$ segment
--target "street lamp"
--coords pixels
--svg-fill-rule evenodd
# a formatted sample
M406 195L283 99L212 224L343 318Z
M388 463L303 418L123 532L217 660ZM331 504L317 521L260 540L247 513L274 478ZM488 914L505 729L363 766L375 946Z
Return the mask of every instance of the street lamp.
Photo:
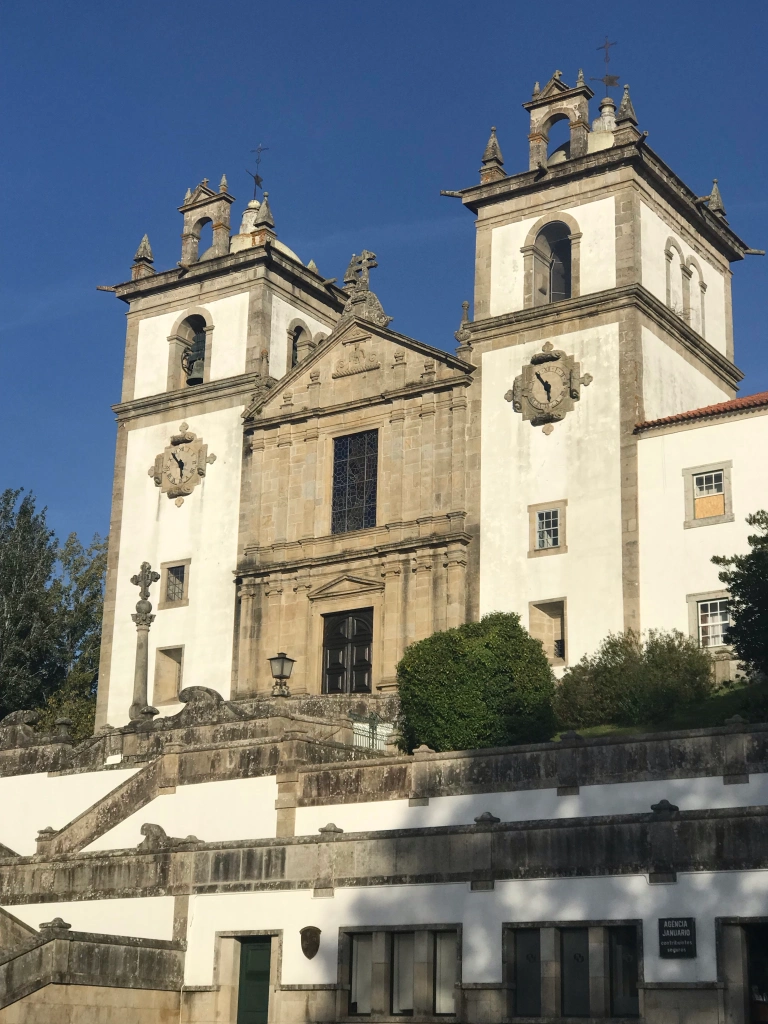
M287 656L286 652L280 652L275 656L268 659L274 681L272 696L290 697L290 693L287 681L290 677L295 660Z

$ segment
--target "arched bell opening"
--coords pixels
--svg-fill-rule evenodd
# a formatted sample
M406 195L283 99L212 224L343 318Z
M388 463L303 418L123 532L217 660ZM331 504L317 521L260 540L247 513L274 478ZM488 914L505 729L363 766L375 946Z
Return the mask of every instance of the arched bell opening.
M187 318L181 326L179 332L186 344L181 356L181 367L185 377L186 386L195 386L203 383L205 378L207 332L205 319L199 315L194 315Z
M570 298L572 294L572 252L571 233L569 227L564 222L556 221L546 225L538 234L534 244L536 263L535 305L541 305Z

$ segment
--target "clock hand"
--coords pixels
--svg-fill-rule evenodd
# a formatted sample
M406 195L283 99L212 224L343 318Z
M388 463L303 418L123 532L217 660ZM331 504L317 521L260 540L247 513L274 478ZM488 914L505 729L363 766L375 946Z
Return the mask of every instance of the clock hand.
M179 467L180 473L183 473L184 467L184 462L178 458L175 452L173 451L172 456L177 463Z
M542 378L542 377L538 371L536 371L535 375L542 385L545 391L547 402L551 401L550 400L551 388L551 384Z

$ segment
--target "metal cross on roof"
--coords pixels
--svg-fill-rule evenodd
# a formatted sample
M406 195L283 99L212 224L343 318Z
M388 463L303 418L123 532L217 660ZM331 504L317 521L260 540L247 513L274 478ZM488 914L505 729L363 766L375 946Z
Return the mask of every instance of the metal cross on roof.
M258 188L262 188L263 184L263 178L258 174L263 152L268 151L269 147L264 147L263 144L259 143L258 147L250 152L256 153L256 172L252 172L246 169L246 173L254 179L254 191L253 198L255 201L257 197L256 193Z
M613 88L618 86L620 76L612 75L608 73L608 66L610 62L610 56L609 49L617 44L617 42L610 42L606 35L604 43L597 47L598 50L604 50L605 75L600 78L592 77L590 80L603 82L607 97L609 88Z

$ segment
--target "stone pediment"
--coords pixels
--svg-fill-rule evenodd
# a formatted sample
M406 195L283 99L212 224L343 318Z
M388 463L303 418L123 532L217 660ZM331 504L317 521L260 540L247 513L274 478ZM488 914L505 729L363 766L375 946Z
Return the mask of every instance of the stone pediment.
M308 595L310 600L340 597L384 591L384 584L381 580L349 574L344 574L313 590Z
M455 377L457 373L470 373L475 368L463 360L393 331L353 317L341 323L308 357L276 383L273 390L255 397L242 416L246 421L257 415L264 418L295 413L308 409L322 409L368 398L376 400L383 394L416 385L431 387L442 378Z

